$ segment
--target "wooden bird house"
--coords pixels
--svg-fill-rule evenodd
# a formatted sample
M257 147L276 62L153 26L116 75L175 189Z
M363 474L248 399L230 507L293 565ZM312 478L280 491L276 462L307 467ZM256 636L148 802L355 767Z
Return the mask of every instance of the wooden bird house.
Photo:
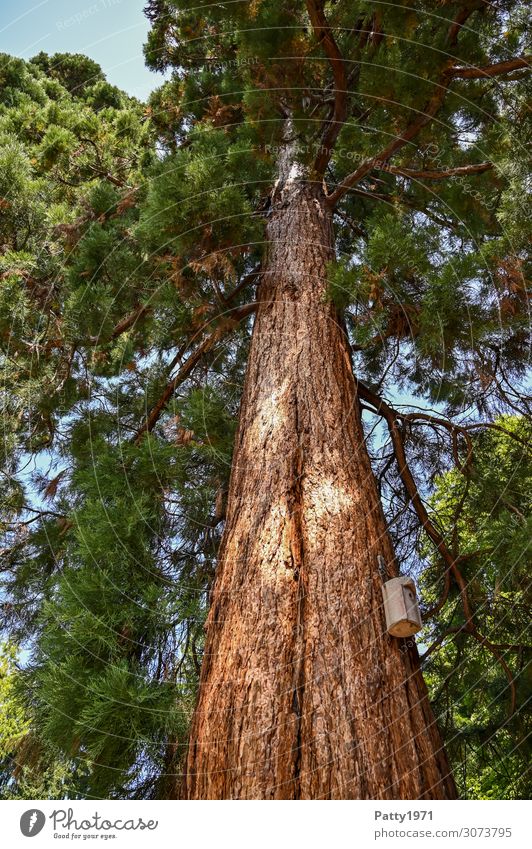
M397 577L385 582L382 587L387 630L392 636L402 638L412 636L423 627L416 595L416 587L414 581L408 577Z

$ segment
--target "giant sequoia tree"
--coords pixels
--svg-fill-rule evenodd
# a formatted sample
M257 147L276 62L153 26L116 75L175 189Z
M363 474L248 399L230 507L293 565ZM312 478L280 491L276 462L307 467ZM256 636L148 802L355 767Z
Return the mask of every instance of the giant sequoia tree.
M53 297L39 295L40 269L12 261L5 279L23 281L24 305L6 303L4 367L10 416L6 500L11 512L6 530L12 631L35 640L32 660L24 674L28 707L42 736L91 765L90 793L179 794L189 798L453 798L456 790L414 648L387 635L382 608L382 581L412 567L415 550L430 563L429 620L453 607L453 625L503 674L511 712L518 710L511 645L483 632L484 610L471 594L470 552L460 550L459 515L466 498L457 501L453 522L441 522L425 500L433 474L454 464L467 488L474 469L474 431L489 429L502 411L529 412L520 387L527 356L525 108L528 63L522 4L476 2L431 4L260 0L204 6L181 0L152 0L146 10L153 24L146 50L149 65L173 75L152 98L145 117L159 145L158 162L138 173L135 156L84 138L62 143L58 190L96 150L77 179L79 215L61 233L64 253L48 282ZM136 138L119 93L102 111L86 82L68 96L89 98L88 109ZM43 502L36 503L23 476L28 457L37 457ZM198 694L187 743L184 730L201 661ZM51 77L54 64L39 56L30 73ZM385 423L375 443L362 416ZM44 452L54 473L42 474ZM209 601L204 641L201 621Z

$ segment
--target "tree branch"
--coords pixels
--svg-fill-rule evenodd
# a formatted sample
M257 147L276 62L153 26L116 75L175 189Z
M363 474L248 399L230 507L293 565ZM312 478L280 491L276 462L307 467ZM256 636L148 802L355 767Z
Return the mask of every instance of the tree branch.
M504 671L507 678L510 690L510 707L509 714L510 718L515 712L516 706L516 688L513 674L510 668L500 653L497 647L475 630L477 629L474 629L469 632L473 638L488 650L496 659Z
M222 297L224 304L228 304L232 301L249 285L258 277L261 275L261 264L259 263L256 267L243 278L235 287L232 291Z
M414 413L398 413L397 411L396 415L404 420L415 422L416 421L425 421L429 423L443 427L451 434L453 454L455 464L460 471L464 472L471 464L473 457L473 446L470 434L465 426L457 425L448 420L425 413L418 412ZM462 434L467 447L467 451L466 458L462 464L458 453L457 434Z
M337 188L328 197L327 202L333 208L352 187L356 186L367 174L375 168L382 169L383 165L399 150L415 137L421 130L425 126L429 123L439 110L443 102L451 80L444 72L436 84L436 90L416 119L409 124L401 135L393 139L382 151L366 160L353 172L347 176Z
M464 630L462 625L447 630L441 633L432 645L421 655L419 659L421 663L427 659L437 648L439 648L446 638L447 637L452 635L455 636Z
M482 173L493 168L493 163L487 161L482 163L460 166L452 168L431 170L432 169L420 170L415 170L398 166L386 165L379 169L386 172L411 179L420 179L441 180L456 176L466 176L472 174Z
M145 422L137 432L133 441L138 444L144 435L151 432L157 423L167 404L177 388L186 380L205 354L211 350L213 346L233 330L234 324L256 311L258 304L254 302L233 311L230 316L230 325L218 327L213 333L206 337L203 341L190 355L179 371L167 384L161 396L148 414Z
M484 428L496 430L504 434L529 450L530 450L530 443L519 437L514 433L497 424L489 422L485 422L481 423L477 423L469 425L464 425L464 428L470 431Z
M357 380L357 390L360 397L372 404L376 411L384 417L387 423L399 468L399 473L412 504L425 531L441 555L448 568L452 573L460 591L467 627L474 628L472 612L468 597L466 583L458 567L458 559L453 556L442 536L431 521L419 493L407 460L402 437L397 424L398 413L361 382Z
M402 134L394 139L379 153L363 162L355 171L348 175L328 198L329 205L334 207L347 192L358 183L374 168L381 168L398 151L414 138L434 117L442 105L452 80L456 78L488 78L509 72L520 68L529 67L531 63L531 56L524 56L481 68L463 68L452 66L445 67L435 85L436 90L420 114L407 126Z
M489 78L521 69L530 67L532 63L532 54L513 58L509 60L482 67L449 67L445 73L452 78L469 79L474 79Z
M485 5L486 0L475 0L477 1L470 4L465 4L458 12L456 17L452 22L447 35L447 40L450 46L454 47L456 45L460 31L471 14Z
M389 195L372 192L368 192L357 188L353 188L352 193L365 199L376 201L382 201L392 206L398 204L424 215L432 221L442 227L447 228L456 232L460 223L450 221L425 208L422 208L405 197L394 195ZM338 214L338 210L334 209L335 214Z
M115 339L132 327L142 316L151 311L151 307L145 304L143 304L122 319L114 328L110 336L110 339ZM96 345L100 343L101 339L97 336L91 336L86 344Z
M395 452L401 478L423 528L438 550L446 563L449 571L453 576L459 589L466 622L461 626L461 630L472 636L477 642L485 647L496 659L502 668L507 678L510 690L510 706L509 715L512 716L516 707L516 691L513 673L502 656L497 645L492 643L479 632L473 619L473 614L467 592L467 585L457 565L466 558L455 557L448 548L443 538L431 521L421 498L407 461L401 434L397 425L398 413L359 381L357 381L357 389L359 396L369 402L386 420Z
M118 322L111 332L109 339L103 340L103 344L118 337L129 329L144 315L150 312L152 308L146 304L142 304ZM39 345L34 346L40 351L49 352L57 349L61 350L65 348L65 339L58 338ZM94 346L102 343L102 336L91 336L83 340L77 340L73 343L75 349L88 345Z
M314 165L314 170L317 176L322 178L332 153L332 149L347 115L348 94L347 90L348 86L344 60L329 26L323 10L323 3L318 0L307 0L306 5L315 36L323 47L332 69L335 89L334 94L334 112L332 118L327 124Z

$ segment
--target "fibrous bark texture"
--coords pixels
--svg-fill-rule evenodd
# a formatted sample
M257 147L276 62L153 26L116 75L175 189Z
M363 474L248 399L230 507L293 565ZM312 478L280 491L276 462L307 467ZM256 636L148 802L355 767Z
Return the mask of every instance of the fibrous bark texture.
M268 222L269 249L259 293L260 305L255 322L233 462L225 530L207 626L206 648L187 761L184 795L191 799L422 799L455 797L454 785L417 662L417 652L386 633L378 555L383 556L391 576L396 574L393 554L365 443L347 341L332 304L326 298L328 264L334 259L332 223L321 189L300 179L296 171L276 195Z

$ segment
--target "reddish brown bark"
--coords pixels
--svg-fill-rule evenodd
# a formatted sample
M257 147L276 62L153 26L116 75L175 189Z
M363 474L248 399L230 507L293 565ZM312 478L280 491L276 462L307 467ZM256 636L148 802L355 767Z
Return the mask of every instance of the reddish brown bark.
M377 556L382 553L393 575L393 554L365 445L348 349L332 305L325 298L328 263L334 258L331 214L319 187L301 182L297 176L277 192L268 225L269 251L260 292L234 455L225 531L207 626L206 648L186 767L185 796L191 799L423 799L455 797L454 785L417 664L417 653L386 634Z

